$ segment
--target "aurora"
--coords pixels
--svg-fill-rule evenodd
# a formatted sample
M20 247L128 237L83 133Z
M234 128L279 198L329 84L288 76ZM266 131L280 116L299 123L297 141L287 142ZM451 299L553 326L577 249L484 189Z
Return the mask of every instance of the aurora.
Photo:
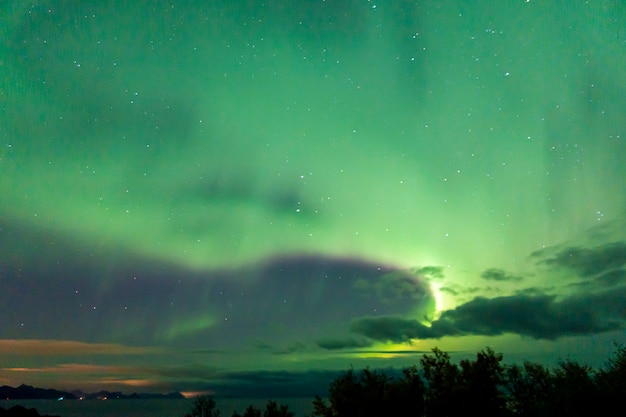
M400 1L391 5L362 0L305 2L202 2L49 2L12 5L3 18L0 89L0 329L0 382L71 388L108 385L124 390L139 382L158 390L206 391L250 373L335 371L350 365L402 367L435 346L463 355L491 345L511 359L526 358L549 362L571 352L586 360L608 356L612 341L624 341L626 289L626 188L623 156L626 152L624 6L605 2L567 8L532 2L499 5Z

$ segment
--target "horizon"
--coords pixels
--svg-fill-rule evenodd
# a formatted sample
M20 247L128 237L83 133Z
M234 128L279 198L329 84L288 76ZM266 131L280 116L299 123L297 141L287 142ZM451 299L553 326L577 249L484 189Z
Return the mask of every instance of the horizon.
M330 378L348 369L402 369L438 346L458 361L488 346L503 354L505 363L537 362L551 367L568 357L599 369L616 344L626 344L626 118L626 6L607 1L591 4L576 0L568 9L540 2L396 2L382 5L370 0L322 1L294 5L277 0L186 4L164 0L87 2L48 0L34 5L12 0L1 14L0 82L0 386L25 384L66 390L76 386L113 391L240 393L243 398L260 386L267 392L301 393L316 387L326 389Z
M178 399L167 396L178 394L187 400L203 396L208 396L218 399L245 399L270 400L278 398L314 398L318 396L323 399L327 399L328 391L323 396L318 393L307 395L300 393L296 395L282 395L277 391L268 391L258 390L258 386L249 387L248 394L244 396L233 393L226 395L220 395L212 391L174 391L168 392L142 391L113 391L101 389L94 391L89 391L79 388L71 389L62 389L51 387L40 387L24 384L14 387L3 385L0 388L20 389L24 388L47 391L53 389L58 394L70 394L76 398L66 398L62 397L48 400L100 400L131 399L132 396L137 395L139 399ZM565 357L560 357L556 363L552 365L524 360L520 363L505 361L504 356L499 352L492 352L496 355L501 355L501 365L503 369L530 364L538 364L551 373L563 368L563 364L572 363L588 368L588 375L594 378L606 371L619 367L620 359L626 351L625 346L614 342L612 351L608 357L602 358L600 366L592 366L585 362L580 362L569 355ZM349 373L354 371L358 376L365 371L384 374L391 381L400 381L404 375L403 371L415 366L419 375L424 379L422 363L418 362L401 368L387 367L372 368L368 366L357 370L352 366L348 369L334 371L327 375L326 387L330 388L333 382L343 377ZM448 355L453 365L458 366L463 360L476 361L476 356L465 356L459 360L453 360L449 352L442 352ZM93 397L97 394L120 394L125 397ZM424 352L423 357L435 358L436 347L429 352ZM490 348L486 347L475 354L489 352ZM0 399L18 401L22 399L7 397ZM142 395L151 396L160 396L157 398L141 397ZM45 398L27 398L23 400L33 400ZM316 389L321 387L316 385L308 387ZM76 397L77 394L85 394L85 396ZM256 389L255 395L249 395Z

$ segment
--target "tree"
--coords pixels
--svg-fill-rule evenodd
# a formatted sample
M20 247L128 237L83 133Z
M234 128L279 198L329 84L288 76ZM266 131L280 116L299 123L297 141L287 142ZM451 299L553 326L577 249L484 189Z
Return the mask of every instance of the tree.
M277 404L274 400L269 400L266 405L266 408L263 414L263 417L294 417L295 415L293 412L289 411L288 406L283 404Z
M329 389L329 405L317 395L313 403L314 409L313 416L326 417L395 417L404 415L416 417L422 416L423 406L423 383L415 366L407 369L403 370L403 378L395 380L381 372L365 369L357 376L352 369L332 382Z
M378 408L375 404L379 398L380 384L384 383L380 374L365 369L360 376L355 375L354 369L350 369L332 382L329 388L329 406L317 395L313 402L314 410L313 415L323 417L366 416L366 413L372 410L371 405Z
M505 381L506 391L508 395L508 408L517 415L522 416L541 416L548 415L548 404L553 396L554 386L554 378L550 371L539 364L528 362L524 362L523 367L516 365L512 365L505 368Z
M457 415L463 414L458 401L459 376L460 372L458 366L451 363L449 354L435 347L432 351L435 356L424 355L420 362L427 387L425 395L425 413L430 417Z
M464 410L470 414L478 414L484 416L501 416L507 414L506 405L506 401L503 389L504 375L504 369L500 363L503 358L502 354L497 354L490 348L478 352L475 360L462 360L460 363L459 385L457 394L459 403L462 405Z
M202 395L195 398L194 404L190 413L185 414L185 417L219 417L220 413L216 407L216 403L212 396L208 395Z
M536 363L524 362L523 366L514 365L502 366L502 355L489 348L478 352L475 359L462 359L458 365L452 363L449 354L435 348L432 355L426 353L420 361L421 368L414 366L404 369L401 377L396 379L387 377L384 373L367 369L356 375L352 369L330 383L328 404L317 395L313 403L314 408L313 417L423 417L445 417L467 415L477 415L489 417L545 417L557 415L577 416L600 415L612 415L626 407L626 347L619 346L604 368L595 373L591 368L569 359L562 361L552 370Z
M615 344L616 351L608 360L604 368L597 372L595 379L600 398L599 402L604 412L597 415L610 415L613 410L626 409L626 346Z
M253 406L252 404L247 407L243 415L241 415L235 411L231 417L294 417L295 415L293 412L289 411L288 406L283 404L279 404L272 400L268 400L264 411L261 410Z
M554 373L554 390L550 407L552 414L557 413L561 415L576 416L583 416L594 415L598 404L597 392L590 367L569 359L560 362Z
M323 400L317 395L313 403L314 407L314 416L327 417L357 415L356 410L360 407L361 393L361 388L359 380L355 375L352 368L341 376L333 381L329 388L329 405L327 406Z
M313 409L312 416L323 417L332 417L335 415L330 405L325 404L327 403L318 395L315 395L313 402L312 401Z
M263 416L261 410L255 407L251 404L245 410L243 415L238 414L236 411L232 414L232 417L259 417Z
M396 381L391 381L388 386L385 401L387 413L391 416L405 416L418 417L424 415L424 402L425 386L417 367L414 365L410 367L402 370L403 377Z

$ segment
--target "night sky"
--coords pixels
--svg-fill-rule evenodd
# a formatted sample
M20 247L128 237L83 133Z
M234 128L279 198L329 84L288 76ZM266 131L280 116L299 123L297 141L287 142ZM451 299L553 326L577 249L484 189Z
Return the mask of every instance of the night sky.
M93 390L214 392L218 395L281 394L324 395L330 377L350 367L400 367L416 363L435 345L459 359L489 345L515 363L527 359L549 364L568 356L599 367L617 343L626 341L626 7L617 2L476 1L472 2L336 0L284 1L10 1L0 16L0 384Z

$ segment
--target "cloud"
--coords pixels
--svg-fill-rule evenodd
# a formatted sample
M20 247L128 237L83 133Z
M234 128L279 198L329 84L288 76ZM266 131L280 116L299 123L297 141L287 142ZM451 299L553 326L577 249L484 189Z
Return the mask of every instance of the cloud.
M553 340L567 336L596 334L626 328L626 311L623 307L626 303L626 286L618 289L592 294L579 294L558 300L554 295L525 295L521 294L503 297L490 298L478 297L454 309L443 312L439 319L431 323L430 327L422 324L416 320L390 316L361 318L352 322L351 329L355 333L380 341L402 342L417 339L440 338L446 336L475 335L493 336L508 333L539 339Z
M209 388L222 396L235 396L251 398L302 397L308 397L312 395L325 395L329 384L340 375L343 371L310 370L301 372L279 371L251 371L224 373L220 375L218 379L212 381Z
M451 328L455 334L498 335L506 333L512 333L539 339L548 339L553 340L563 336L599 333L618 329L623 325L613 320L614 314L601 315L595 307L601 300L594 300L590 297L571 297L558 302L555 296L547 295L532 296L516 295L490 299L478 297L471 301L452 310L444 312L438 321L432 324L433 329L436 335L449 334ZM626 292L623 297L626 302Z
M433 279L444 279L443 267L439 266L426 266L424 267L420 267L413 270L417 275Z
M360 291L366 296L388 305L396 305L399 303L417 303L423 306L428 306L428 301L434 302L431 296L429 288L416 276L406 271L399 270L386 273L375 280L357 279L354 284L355 288Z
M339 338L333 339L329 338L318 340L315 344L323 349L330 350L352 349L357 348L364 348L372 346L373 341L367 339L361 338L352 338Z
M594 283L601 285L605 287L611 287L621 285L626 283L626 270L622 269L619 270L615 270L604 273L598 276L594 279Z
M522 281L523 277L516 275L508 274L505 270L495 268L491 268L486 270L481 274L481 278L492 281L504 281L515 282Z
M204 387L215 381L219 381L222 375L216 368L199 363L178 366L153 364L138 364L132 359L130 363L123 363L112 365L85 363L73 363L46 364L42 366L27 366L4 368L0 368L0 373L9 376L11 381L19 381L32 385L50 387L50 381L54 381L53 387L65 390L79 388L86 391L93 391L102 389L113 390L120 390L129 393L137 387L143 387L147 390L154 392L169 392L173 390L180 390L190 387Z
M540 287L534 286L532 287L528 287L520 289L515 291L515 294L518 295L523 296L521 295L530 296L538 296L545 295L545 294L553 292L555 290L555 286L545 287Z
M99 354L104 355L141 355L163 351L161 348L147 347L135 347L116 344L96 343L86 343L74 341L60 340L42 340L30 339L26 340L10 339L0 339L0 355L34 356L89 355Z
M302 352L308 351L309 347L304 343L299 341L294 342L287 345L276 348L272 353L279 355L287 355Z
M444 292L454 296L458 295L460 293L455 289L454 289L451 287L442 287L438 289L440 292Z
M382 317L369 317L357 319L351 323L351 330L356 333L372 339L381 341L404 342L410 341L410 339L424 339L433 337L429 327L425 326L416 320L390 316Z
M50 366L42 368L22 368L18 369L12 368L5 368L5 370L27 372L47 372L70 373L90 373L88 374L106 372L110 373L114 372L119 374L120 373L127 372L133 368L120 366L98 365L74 363L65 363L54 366Z
M417 310L424 315L434 310L434 298L426 280L405 269L356 258L292 254L263 260L234 270L196 271L157 261L149 266L144 258L132 256L116 264L115 270L98 259L77 265L70 260L40 266L35 262L6 266L5 284L7 288L20 288L19 295L10 291L0 292L0 303L7 314L0 314L0 326L6 339L48 339L77 340L94 344L112 342L122 345L143 346L161 344L172 348L221 350L246 349L257 340L271 341L272 345L281 346L280 353L295 352L299 347L294 344L297 340L313 348L316 340L343 335L352 319L368 315L403 315Z
M532 252L531 257L537 259L538 264L554 268L562 268L571 270L584 277L589 277L594 276L614 270L626 267L626 242L622 241L618 241L603 245L591 248L579 247L578 246L562 248L554 252L554 248L545 249L540 251Z
M617 287L626 284L626 270L622 269L607 272L599 275L590 280L579 281L571 284L568 286L574 288L578 291L586 291L595 292L599 289L603 290L608 288Z

